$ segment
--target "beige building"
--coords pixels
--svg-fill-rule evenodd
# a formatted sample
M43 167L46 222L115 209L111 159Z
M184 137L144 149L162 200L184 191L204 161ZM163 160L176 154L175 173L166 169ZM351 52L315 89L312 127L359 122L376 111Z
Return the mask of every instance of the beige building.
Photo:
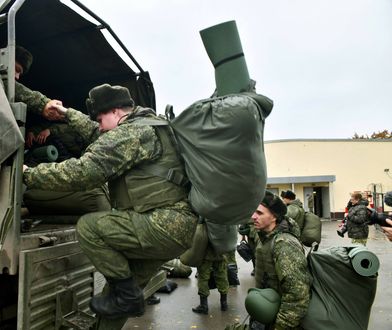
M277 194L286 189L291 189L304 204L305 209L308 209L307 196L314 195L314 210L316 214L325 218L340 219L343 214L351 193L357 191L368 195L369 202L376 207L378 211L382 211L383 204L382 199L382 194L392 189L392 140L313 139L296 139L292 140L277 140L264 142L268 173L267 189ZM385 211L392 211L389 207L385 206Z

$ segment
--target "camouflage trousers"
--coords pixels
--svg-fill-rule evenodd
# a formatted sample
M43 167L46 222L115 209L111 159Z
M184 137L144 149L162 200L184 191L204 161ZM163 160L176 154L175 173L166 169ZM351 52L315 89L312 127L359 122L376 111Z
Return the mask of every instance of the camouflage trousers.
M229 284L227 274L227 261L224 259L217 261L204 260L201 265L197 267L198 275L198 294L201 296L209 296L209 287L208 283L210 278L210 276L214 276L216 284L218 291L222 294L227 294L229 288Z
M161 209L161 213L153 211L147 214L142 214L132 211L121 211L99 212L87 214L80 218L77 225L78 238L81 248L96 268L100 272L107 278L121 279L133 277L141 287L145 287L149 280L158 270L161 265L168 261L177 257L187 249L193 237L197 221L196 217L191 216L170 210ZM151 219L160 215L159 221L164 224L164 217L168 217L168 231L157 224ZM177 226L182 226L178 230L182 233L176 236L184 238L173 239Z
M367 238L359 239L352 238L351 243L354 244L360 244L366 246L367 242Z
M227 264L233 264L237 265L235 252L237 251L235 250L232 251L227 253L226 252L226 256Z

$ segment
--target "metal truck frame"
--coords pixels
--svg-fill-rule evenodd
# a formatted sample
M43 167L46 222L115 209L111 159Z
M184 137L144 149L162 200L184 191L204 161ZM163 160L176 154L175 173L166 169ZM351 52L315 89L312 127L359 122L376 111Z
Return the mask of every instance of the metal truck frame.
M3 83L0 87L0 275L0 329L87 329L94 326L95 320L89 313L88 303L93 295L101 290L105 281L82 252L77 241L74 224L66 224L70 220L60 214L48 216L39 224L40 216L26 219L21 218L22 192L22 168L24 157L24 141L26 117L26 104L14 102L15 86L15 45L22 45L34 54L34 63L29 73L23 79L23 84L48 96L62 100L64 104L83 111L85 98L92 87L104 83L118 84L128 87L137 104L155 108L154 88L149 77L108 25L77 0L68 0L71 7L58 0L0 0L0 72ZM154 277L143 293L148 297L165 284L166 274L162 271ZM128 58L126 63L112 47L103 34L105 30Z

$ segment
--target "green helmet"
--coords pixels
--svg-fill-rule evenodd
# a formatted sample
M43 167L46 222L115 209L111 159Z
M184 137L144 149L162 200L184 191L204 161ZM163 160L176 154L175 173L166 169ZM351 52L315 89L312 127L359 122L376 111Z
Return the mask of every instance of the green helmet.
M279 310L280 306L281 299L278 293L273 289L269 288L265 289L252 288L248 290L248 294L245 300L245 307L249 315L255 320L263 324L269 324L273 323Z

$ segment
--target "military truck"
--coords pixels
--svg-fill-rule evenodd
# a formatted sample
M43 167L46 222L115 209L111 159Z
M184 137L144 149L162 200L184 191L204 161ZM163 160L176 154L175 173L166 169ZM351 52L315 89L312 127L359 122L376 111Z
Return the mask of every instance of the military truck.
M77 0L0 0L0 71L3 83L0 87L0 316L0 329L87 329L93 327L94 319L89 313L88 303L92 296L103 288L104 281L103 276L97 272L79 247L75 233L75 223L78 217L66 216L58 212L43 216L37 215L25 218L21 216L23 188L22 179L22 167L24 160L24 140L26 121L26 104L15 102L15 45L22 45L34 55L34 61L29 73L20 81L26 86L51 98L62 100L64 105L85 111L85 100L91 87L104 83L116 84L128 87L137 104L155 108L154 88L147 71L142 68L108 25ZM145 289L145 297L149 296L165 283L166 278L164 272L159 272Z

